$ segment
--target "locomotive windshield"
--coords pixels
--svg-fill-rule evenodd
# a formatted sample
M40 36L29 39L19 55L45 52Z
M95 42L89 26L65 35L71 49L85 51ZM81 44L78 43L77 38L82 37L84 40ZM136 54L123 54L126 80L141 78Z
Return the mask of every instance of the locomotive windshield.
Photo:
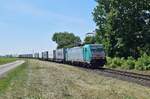
M103 47L97 46L91 46L91 51L94 53L96 53L104 51Z
M105 53L103 47L104 46L98 45L94 45L96 46L91 46L92 59L96 60L95 59L97 60L98 59L105 59Z

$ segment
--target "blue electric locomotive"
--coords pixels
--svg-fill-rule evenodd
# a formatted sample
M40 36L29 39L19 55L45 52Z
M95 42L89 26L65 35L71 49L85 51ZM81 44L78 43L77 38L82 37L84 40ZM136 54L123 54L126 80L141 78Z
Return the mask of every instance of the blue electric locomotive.
M37 53L34 54L34 58L37 58L38 59L50 61L62 63L75 64L79 66L87 66L91 68L98 68L103 67L106 63L106 57L105 52L102 45L100 44L85 44L87 45L77 47L69 48L67 48L57 49L53 51L53 55L50 56L50 52L48 51L42 52L41 54ZM33 55L31 54L25 54L23 55L19 55L19 57L24 58L33 58Z
M71 64L76 64L80 65L80 64L84 66L91 66L89 67L94 68L103 67L106 62L106 58L104 50L102 45L98 44L85 44L87 45L76 47L64 49L63 47L63 49L59 49L55 50L53 55L56 62L57 61L59 60L59 61Z

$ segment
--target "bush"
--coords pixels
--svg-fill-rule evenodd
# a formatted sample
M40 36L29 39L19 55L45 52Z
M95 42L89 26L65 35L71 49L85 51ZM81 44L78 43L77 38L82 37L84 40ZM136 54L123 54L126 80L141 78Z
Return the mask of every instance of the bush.
M111 68L117 68L130 69L145 70L150 70L150 56L149 56L146 54L143 55L139 58L136 60L134 58L130 57L126 58L128 59L120 58L116 58L118 57L113 58L107 57L107 66Z
M124 62L122 66L122 68L127 69L134 69L135 67L135 61L133 57L127 57L129 58L125 61Z
M138 59L135 64L135 68L138 70L150 70L150 56L149 56L146 54L145 54L139 58Z
M121 66L124 60L123 58L121 59L116 57L114 58L107 58L108 66L112 68L122 67Z
M107 66L109 66L112 62L112 58L108 57L107 58Z

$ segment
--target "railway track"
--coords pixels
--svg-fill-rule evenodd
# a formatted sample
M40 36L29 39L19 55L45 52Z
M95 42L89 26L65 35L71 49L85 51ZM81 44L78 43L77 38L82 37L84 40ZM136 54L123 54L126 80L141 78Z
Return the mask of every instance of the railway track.
M89 71L89 70L97 73L104 76L109 77L116 78L117 79L126 81L139 84L143 86L150 87L150 75L147 75L136 73L118 70L106 68L94 69L90 69L83 66L81 66L81 67L76 65L72 65L72 66L76 66L85 70Z
M91 71L107 77L117 78L115 79L117 79L126 81L135 83L139 84L143 86L150 87L150 75L139 74L137 73L130 72L118 70L111 69L107 68L95 69L90 69L83 66L72 65L70 66L74 66L82 69L87 71ZM51 62L53 62L52 60Z
M101 69L97 69L93 71L96 72L102 75L109 77L117 78L118 79L127 81L132 82L145 86L150 87L150 75L146 75L130 72L117 70L105 68Z
M139 73L128 72L124 71L116 70L105 68L104 67L104 71L112 73L114 73L125 76L136 78L144 80L150 81L150 75L138 74Z

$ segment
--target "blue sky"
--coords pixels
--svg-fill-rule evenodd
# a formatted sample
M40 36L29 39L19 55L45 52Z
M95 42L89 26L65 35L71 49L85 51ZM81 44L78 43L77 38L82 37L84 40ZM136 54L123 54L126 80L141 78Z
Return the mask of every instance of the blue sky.
M51 41L52 36L54 32L61 32L65 31L72 32L79 36L83 39L85 37L85 33L93 31L95 28L95 24L93 21L93 17L91 13L96 5L96 4L95 0L0 0L0 54L2 55L7 54L26 53L30 53L34 51L40 52L44 50L51 50L55 49L56 45L55 43Z

